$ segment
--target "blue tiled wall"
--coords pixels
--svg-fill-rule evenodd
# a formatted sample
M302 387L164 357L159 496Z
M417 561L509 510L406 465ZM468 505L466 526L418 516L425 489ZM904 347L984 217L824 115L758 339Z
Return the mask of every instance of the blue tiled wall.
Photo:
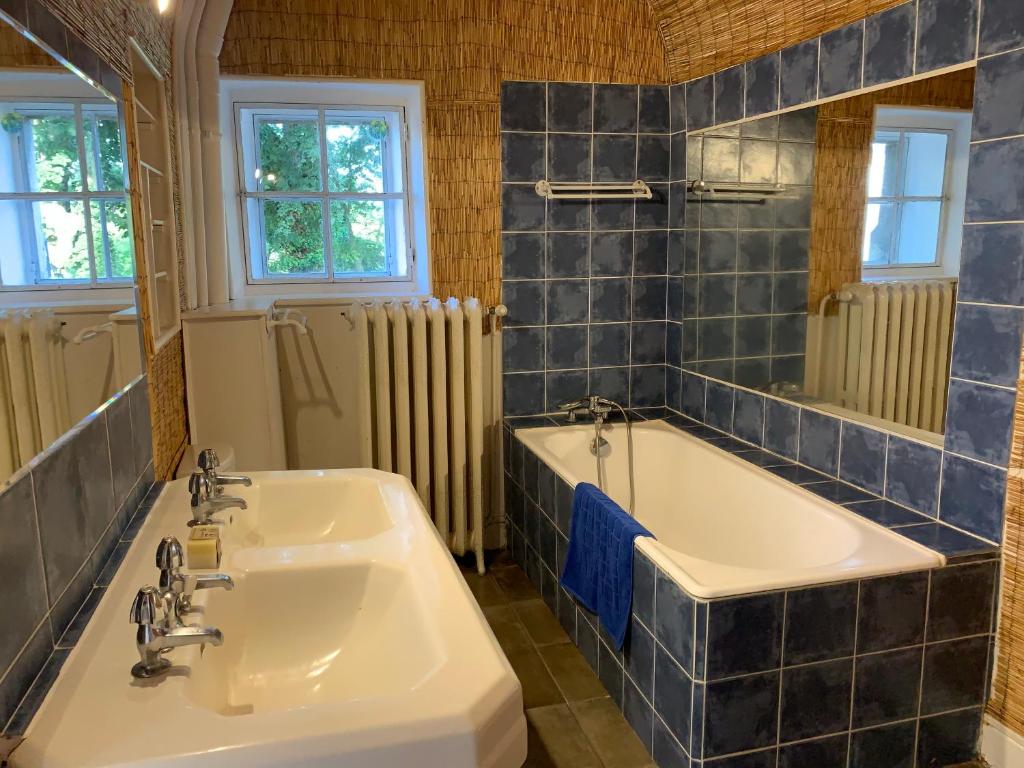
M828 768L926 767L956 763L973 758L980 727L992 651L998 562L992 549L956 558L946 567L896 575L706 601L690 595L638 551L634 559L632 621L624 651L618 653L597 619L558 586L571 518L572 489L506 428L507 467L505 484L510 546L515 556L661 768L740 765ZM920 515L884 502L861 501L854 495L834 499L847 502L860 513L883 524L919 528ZM775 469L808 475L799 479L825 488L842 485L782 460ZM730 451L728 438L720 436L710 440Z
M0 493L0 600L3 610L3 630L0 634L0 723L6 736L21 734L39 705L43 694L80 634L134 535L133 520L137 520L153 487L152 445L147 380L144 375L76 426L12 478Z
M670 258L667 365L678 370L683 366L720 379L758 388L772 381L803 382L806 335L810 219L816 131L816 110L811 108L689 135L686 140L685 178L710 182L786 184L793 199L716 202L691 199L685 203L684 231L674 233ZM777 79L772 80L776 59L751 68L748 78L760 77L767 90L777 89ZM766 102L755 81L747 94L748 105ZM737 103L734 109L742 114L743 104ZM719 87L719 98L728 95Z
M1010 0L916 0L743 65L744 78L737 76L738 66L685 84L687 125L690 131L810 104L859 89L977 60L973 134L958 302L956 310L945 440L942 451L810 411L767 399L764 441L779 452L877 490L881 484L887 497L911 505L947 523L994 542L1001 541L1012 422L1024 320L1024 194L1024 5ZM667 406L704 420L706 412L695 398L710 386L669 369ZM843 439L854 452L843 462ZM698 365L684 361L681 367L701 373Z
M665 404L665 328L669 226L670 107L668 87L579 83L503 82L501 102L502 151L502 227L503 301L509 309L503 332L505 414L520 415L553 411L558 404L592 391L633 407ZM630 181L643 178L655 193L651 201L552 201L547 203L533 191L536 181Z

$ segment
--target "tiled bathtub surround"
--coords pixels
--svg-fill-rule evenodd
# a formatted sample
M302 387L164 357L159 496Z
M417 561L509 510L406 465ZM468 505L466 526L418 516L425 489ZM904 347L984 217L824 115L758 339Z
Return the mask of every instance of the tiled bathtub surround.
M668 87L579 83L509 82L501 84L503 301L509 309L503 331L505 414L522 415L552 411L557 404L591 391L632 407L664 405L666 289L669 218L670 108ZM639 177L649 183L655 195L651 201L547 201L534 192L535 181L633 181Z
M80 423L12 478L0 494L0 519L5 534L0 539L0 602L3 606L4 628L0 635L0 723L6 737L21 734L95 608L104 589L119 564L144 513L137 513L154 486L147 379L142 377Z
M623 653L616 653L598 621L556 584L566 550L571 510L572 489L507 431L509 464L505 480L511 550L661 768L735 766L805 768L863 768L946 765L973 758L980 725L992 644L997 566L992 550L963 557L940 569L706 601L689 595L641 553L635 552L632 628ZM862 514L881 523L933 529L912 511L852 495L845 497ZM778 472L803 473L801 480L831 487L814 473L780 459ZM739 449L726 436L679 422L728 449ZM765 463L766 452L748 450L750 460Z
M667 363L672 368L686 367L722 379L757 388L772 381L803 382L806 340L810 218L816 131L816 110L811 108L687 136L685 178L713 183L785 184L787 191L786 199L765 198L753 201L686 201L685 232L673 232L672 245L683 253L670 252L669 296L679 291L678 301L669 301ZM747 94L754 104L760 99L758 91Z

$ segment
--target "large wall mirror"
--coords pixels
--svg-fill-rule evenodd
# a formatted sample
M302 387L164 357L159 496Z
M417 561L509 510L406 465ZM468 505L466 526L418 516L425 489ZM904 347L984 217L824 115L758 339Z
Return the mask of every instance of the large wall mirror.
M143 368L135 302L135 265L122 104L114 93L99 88L12 27L0 22L0 324L0 481L5 480L70 428L139 376Z
M971 130L974 69L965 69L784 114L691 134L687 138L687 233L683 359L698 372L939 444L944 425Z

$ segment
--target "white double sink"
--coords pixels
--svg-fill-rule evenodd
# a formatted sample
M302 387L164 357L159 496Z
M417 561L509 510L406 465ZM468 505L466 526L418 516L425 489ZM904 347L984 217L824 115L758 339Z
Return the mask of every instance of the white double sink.
M335 470L318 472L253 473L253 487L237 490L250 506L217 515L232 521L223 528L224 555L220 571L233 576L235 589L198 591L188 622L217 628L224 634L223 646L176 648L165 655L175 665L166 676L148 681L133 680L129 669L139 659L127 610L138 588L157 581L154 554L160 538L172 534L185 541L190 514L184 481L168 483L99 607L11 761L12 768L181 767L405 768L410 766L519 768L526 758L526 730L520 685L410 484L402 477L369 470Z

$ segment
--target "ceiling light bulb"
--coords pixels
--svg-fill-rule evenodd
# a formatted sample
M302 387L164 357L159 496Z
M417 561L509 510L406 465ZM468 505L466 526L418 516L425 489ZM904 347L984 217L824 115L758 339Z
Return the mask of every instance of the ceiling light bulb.
M171 3L171 0L156 0L156 4L158 12L162 14L166 13L170 7Z

